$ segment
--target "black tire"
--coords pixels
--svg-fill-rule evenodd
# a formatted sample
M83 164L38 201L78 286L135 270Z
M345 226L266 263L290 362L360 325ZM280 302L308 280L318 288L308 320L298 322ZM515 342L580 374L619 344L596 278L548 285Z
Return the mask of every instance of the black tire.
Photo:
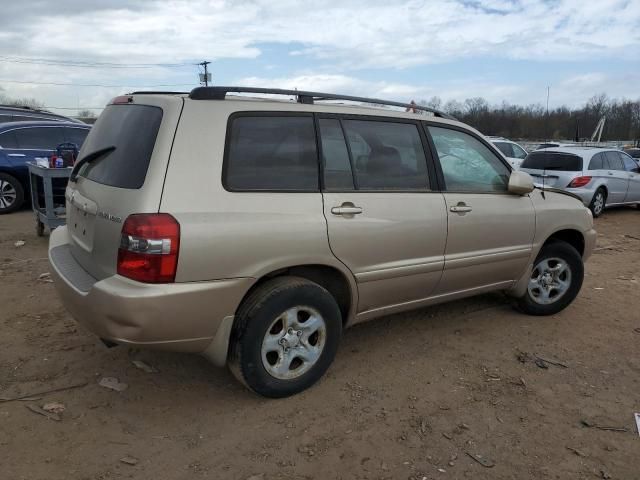
M321 378L335 358L342 331L342 317L337 302L331 294L321 286L306 279L295 277L277 277L259 286L246 298L238 309L230 343L229 366L233 374L246 386L255 392L266 397L279 398L296 394L310 387ZM302 306L315 309L321 316L325 326L322 348L318 358L308 368L305 372L294 378L282 379L272 375L265 367L262 350L263 342L268 331L273 332L274 324L287 310Z
M0 189L4 189L4 192L0 191L0 214L9 214L19 209L24 204L24 190L20 182L14 177L8 174L0 173ZM14 195L9 196L5 193L10 189L13 189Z
M528 288L524 295L517 300L517 308L522 312L531 315L541 316L556 314L568 306L577 296L581 288L584 277L584 267L582 259L580 255L576 249L568 243L561 241L555 241L544 246L538 255L534 263L534 269L532 276L536 275L536 268L542 260L557 258L565 261L569 268L571 276L569 287L558 299L548 304L542 304L537 301Z
M591 211L594 218L600 217L604 211L606 203L607 195L606 190L602 187L597 189L591 202L589 208ZM600 209L598 201L601 196L601 207Z

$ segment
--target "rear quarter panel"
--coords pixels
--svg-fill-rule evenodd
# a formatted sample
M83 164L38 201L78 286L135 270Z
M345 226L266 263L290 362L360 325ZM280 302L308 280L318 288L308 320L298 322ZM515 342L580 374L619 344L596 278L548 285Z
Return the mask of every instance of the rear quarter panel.
M329 247L321 193L233 192L225 190L222 184L222 170L228 115L243 109L238 103L229 101L186 101L169 162L160 209L171 214L179 221L181 228L181 242L176 282L203 281L227 278L249 277L256 279L268 273L291 266L317 264L335 267L344 274L356 294L355 282L350 271L334 257ZM273 105L251 102L245 110L275 110ZM276 109L284 112L288 106L284 104Z

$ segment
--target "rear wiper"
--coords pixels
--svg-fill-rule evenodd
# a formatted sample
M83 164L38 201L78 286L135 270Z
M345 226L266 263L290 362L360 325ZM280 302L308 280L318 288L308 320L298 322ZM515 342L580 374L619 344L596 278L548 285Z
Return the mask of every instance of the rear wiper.
M86 155L76 163L74 167L70 176L69 181L75 182L79 171L82 166L94 160L112 152L116 149L116 146L111 146L105 147L90 153Z

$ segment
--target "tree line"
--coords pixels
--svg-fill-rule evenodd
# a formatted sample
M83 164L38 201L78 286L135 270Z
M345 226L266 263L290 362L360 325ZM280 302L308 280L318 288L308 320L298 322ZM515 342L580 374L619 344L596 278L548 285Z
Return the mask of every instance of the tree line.
M625 99L611 99L604 93L592 97L581 108L573 109L563 106L551 109L547 112L545 107L540 104L533 104L526 106L514 105L504 102L500 105L490 105L484 98L478 97L466 99L462 102L452 100L443 104L438 96L417 103L441 110L474 127L484 134L516 139L541 140L570 140L581 141L590 138L600 119L605 115L606 121L601 140L640 140L640 99L634 101Z

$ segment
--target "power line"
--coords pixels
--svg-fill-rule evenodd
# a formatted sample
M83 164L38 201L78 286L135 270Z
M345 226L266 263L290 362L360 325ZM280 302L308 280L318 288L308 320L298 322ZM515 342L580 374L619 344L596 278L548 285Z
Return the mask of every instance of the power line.
M26 64L61 66L72 67L95 68L151 68L160 67L171 68L195 65L192 63L149 63L133 64L106 62L85 61L63 60L41 58L19 57L0 55L0 62Z
M24 81L12 80L0 79L0 82L23 84L45 85L64 86L96 87L122 88L126 87L137 88L151 88L158 87L181 86L185 86L194 85L194 83L172 84L141 85L116 85L94 84L63 83L55 82L42 82Z

